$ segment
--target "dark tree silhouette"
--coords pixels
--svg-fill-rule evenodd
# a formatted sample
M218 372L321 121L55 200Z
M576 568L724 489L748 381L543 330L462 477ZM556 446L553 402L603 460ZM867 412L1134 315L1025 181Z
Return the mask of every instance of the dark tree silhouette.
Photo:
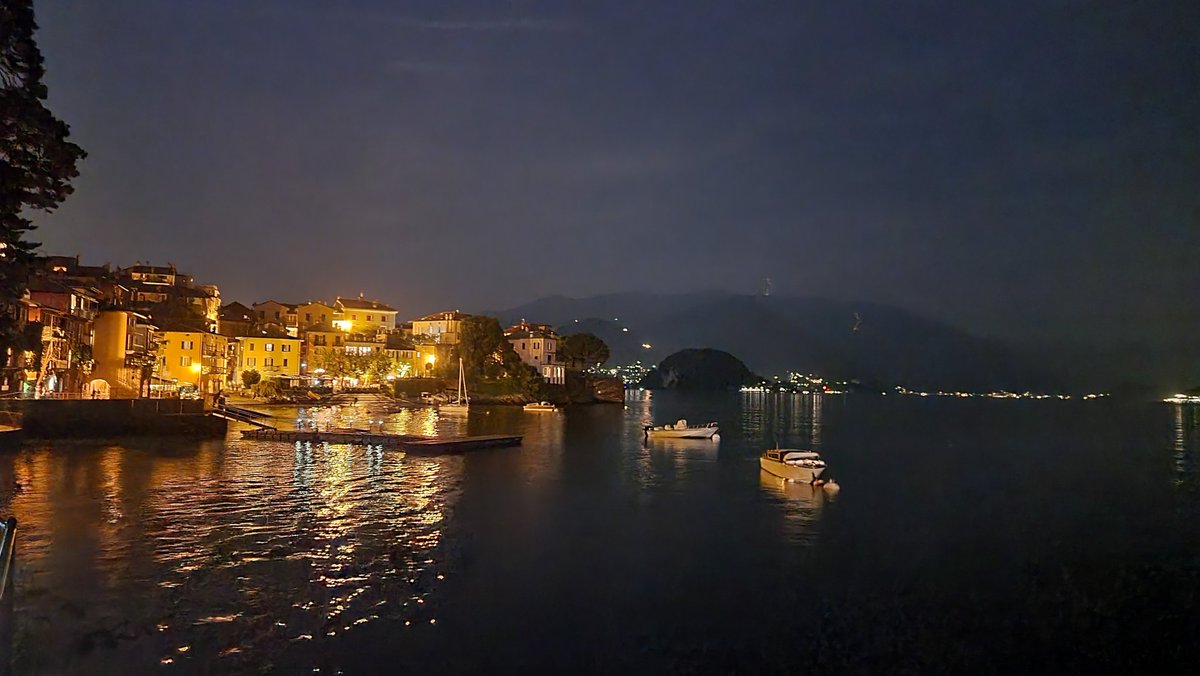
M590 333L579 333L566 336L559 340L558 349L560 358L567 360L572 366L597 367L609 359L611 353L606 343L598 337Z
M25 235L35 227L26 216L30 210L52 211L73 191L69 182L79 174L75 164L86 155L80 147L67 140L69 128L44 105L48 90L42 81L44 73L43 59L34 39L35 25L32 0L0 0L0 355L14 344L18 323L17 302L25 292L30 262L38 244L25 240Z
M477 316L470 316L463 319L459 347L460 354L463 360L465 372L472 378L477 378L483 373L486 362L497 354L505 342L503 331L497 319L493 317Z

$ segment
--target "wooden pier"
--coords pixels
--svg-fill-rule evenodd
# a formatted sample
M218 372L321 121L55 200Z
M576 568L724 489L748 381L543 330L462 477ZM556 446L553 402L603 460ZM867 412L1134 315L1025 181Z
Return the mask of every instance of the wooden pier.
M394 434L356 430L333 430L325 431L303 430L281 430L273 428L242 430L242 439L261 441L372 445L401 450L414 454L436 454L457 453L494 448L517 446L521 444L522 436L492 435L436 438L413 435Z

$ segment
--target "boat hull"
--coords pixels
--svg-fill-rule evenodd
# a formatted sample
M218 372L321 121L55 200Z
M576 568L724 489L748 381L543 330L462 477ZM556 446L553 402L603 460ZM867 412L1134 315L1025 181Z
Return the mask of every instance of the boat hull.
M811 483L821 478L825 471L825 467L817 468L806 467L788 464L763 457L760 457L760 468L774 475L789 481L807 483Z
M693 439L707 439L711 438L718 433L717 427L705 427L703 428L697 428L662 430L649 429L646 433L649 438L670 438Z
M457 414L464 414L468 413L469 409L468 405L464 404L445 404L438 406L438 411L442 413Z

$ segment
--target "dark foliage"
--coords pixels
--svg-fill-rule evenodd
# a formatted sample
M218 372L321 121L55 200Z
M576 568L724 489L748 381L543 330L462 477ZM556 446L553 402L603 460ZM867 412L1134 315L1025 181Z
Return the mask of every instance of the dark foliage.
M38 245L24 238L35 227L27 216L29 211L52 211L72 192L70 181L78 175L76 164L86 155L81 148L68 140L69 128L44 105L48 90L42 81L44 74L43 59L34 39L36 27L31 0L0 0L0 351L14 344L17 324L16 303L25 291L29 264Z

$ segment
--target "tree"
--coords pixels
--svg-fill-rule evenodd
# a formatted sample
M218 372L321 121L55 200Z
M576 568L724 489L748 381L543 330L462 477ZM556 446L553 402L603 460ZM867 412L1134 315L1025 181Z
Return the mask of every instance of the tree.
M284 393L282 386L276 379L269 379L259 382L254 388L255 396L269 401L282 398Z
M311 365L313 369L322 369L325 375L334 378L341 378L348 377L351 373L349 355L342 348L324 349L315 354Z
M261 375L256 369L246 369L241 374L241 379L244 387L251 388L261 381Z
M43 59L34 39L36 28L31 0L0 0L0 354L5 354L15 341L18 328L17 303L25 292L29 266L38 244L24 240L25 234L35 228L27 216L29 211L53 211L72 191L70 181L78 175L76 164L87 155L80 147L67 140L69 128L44 105L48 90L42 81L44 74Z
M566 360L574 367L595 368L607 361L610 356L609 348L601 339L590 333L579 333L566 336L559 340L558 347L559 357Z
M545 395L545 380L536 368L523 362L511 344L506 341L500 349L501 364L504 376L512 380L514 385L517 390L535 399L541 400Z
M398 370L396 362L389 354L382 350L378 350L366 355L365 364L365 370L371 381L378 383L385 381L388 375L394 374Z
M469 316L462 320L459 351L464 363L464 369L469 376L477 378L483 374L485 365L495 361L495 356L506 342L499 322L495 317Z

